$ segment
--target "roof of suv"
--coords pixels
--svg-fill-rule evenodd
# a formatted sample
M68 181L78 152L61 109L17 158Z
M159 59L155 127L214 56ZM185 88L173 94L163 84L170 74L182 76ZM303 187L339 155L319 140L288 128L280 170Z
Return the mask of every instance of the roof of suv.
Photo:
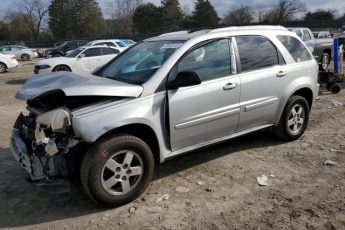
M163 34L159 36L147 39L146 41L150 41L169 40L189 40L189 39L203 35L210 34L214 34L226 32L250 31L256 30L263 31L287 31L289 30L284 27L280 26L244 26L240 27L227 27L215 29L207 29L196 31L180 31L168 33Z

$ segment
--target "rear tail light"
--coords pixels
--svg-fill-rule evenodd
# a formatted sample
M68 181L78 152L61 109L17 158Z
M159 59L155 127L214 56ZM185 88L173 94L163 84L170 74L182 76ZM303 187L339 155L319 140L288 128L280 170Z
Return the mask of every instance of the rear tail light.
M38 50L36 49L32 49L33 52L36 52Z
M12 55L11 60L16 60L16 58L17 57L13 56Z

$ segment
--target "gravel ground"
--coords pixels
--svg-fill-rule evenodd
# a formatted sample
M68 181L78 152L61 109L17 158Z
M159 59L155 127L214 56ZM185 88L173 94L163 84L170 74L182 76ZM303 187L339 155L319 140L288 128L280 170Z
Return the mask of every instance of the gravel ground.
M20 111L24 110L26 104L13 98L16 91L33 71L33 63L29 62L7 73L0 75L0 187L0 228L47 229L331 229L345 229L345 140L343 124L345 126L345 91L335 96L323 90L312 110L309 128L301 139L294 142L284 143L276 139L267 131L262 131L229 141L176 158L162 165L157 169L155 178L144 195L130 204L114 209L108 210L97 207L86 197L77 181L70 184L63 182L58 185L38 186L26 181L27 174L12 157L9 148L9 139L12 125ZM258 186L257 177L265 174L269 179L270 186ZM326 160L336 161L337 165L323 165Z

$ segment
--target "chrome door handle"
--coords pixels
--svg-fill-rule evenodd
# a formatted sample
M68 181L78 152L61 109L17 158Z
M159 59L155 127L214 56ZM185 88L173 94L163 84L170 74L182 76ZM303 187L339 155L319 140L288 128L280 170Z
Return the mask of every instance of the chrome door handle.
M223 90L228 91L226 90L231 90L237 87L237 84L235 83L230 83L226 84L223 88Z
M283 77L288 74L287 73L286 71L280 71L275 75L278 77Z

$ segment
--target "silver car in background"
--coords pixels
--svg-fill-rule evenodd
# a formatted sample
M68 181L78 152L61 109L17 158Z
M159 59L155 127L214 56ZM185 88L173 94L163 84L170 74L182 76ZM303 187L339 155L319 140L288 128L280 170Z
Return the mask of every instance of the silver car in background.
M27 47L18 45L7 45L9 46L4 46L0 47L0 52L4 53L5 54L12 54L16 56L17 60L27 61L38 56L34 49L33 50Z
M14 156L29 173L33 181L42 180L50 181L57 177L68 176L78 168L83 187L92 200L103 206L115 206L130 202L143 193L153 177L155 165L187 152L272 126L277 136L286 142L298 139L307 128L310 110L318 94L319 86L317 82L318 66L307 47L297 35L282 27L266 26L253 27L234 27L192 32L184 31L166 34L143 41L129 48L93 74L78 75L66 72L59 72L40 75L30 78L16 94L17 99L26 100L28 112L19 116L14 126L11 141L11 149Z

